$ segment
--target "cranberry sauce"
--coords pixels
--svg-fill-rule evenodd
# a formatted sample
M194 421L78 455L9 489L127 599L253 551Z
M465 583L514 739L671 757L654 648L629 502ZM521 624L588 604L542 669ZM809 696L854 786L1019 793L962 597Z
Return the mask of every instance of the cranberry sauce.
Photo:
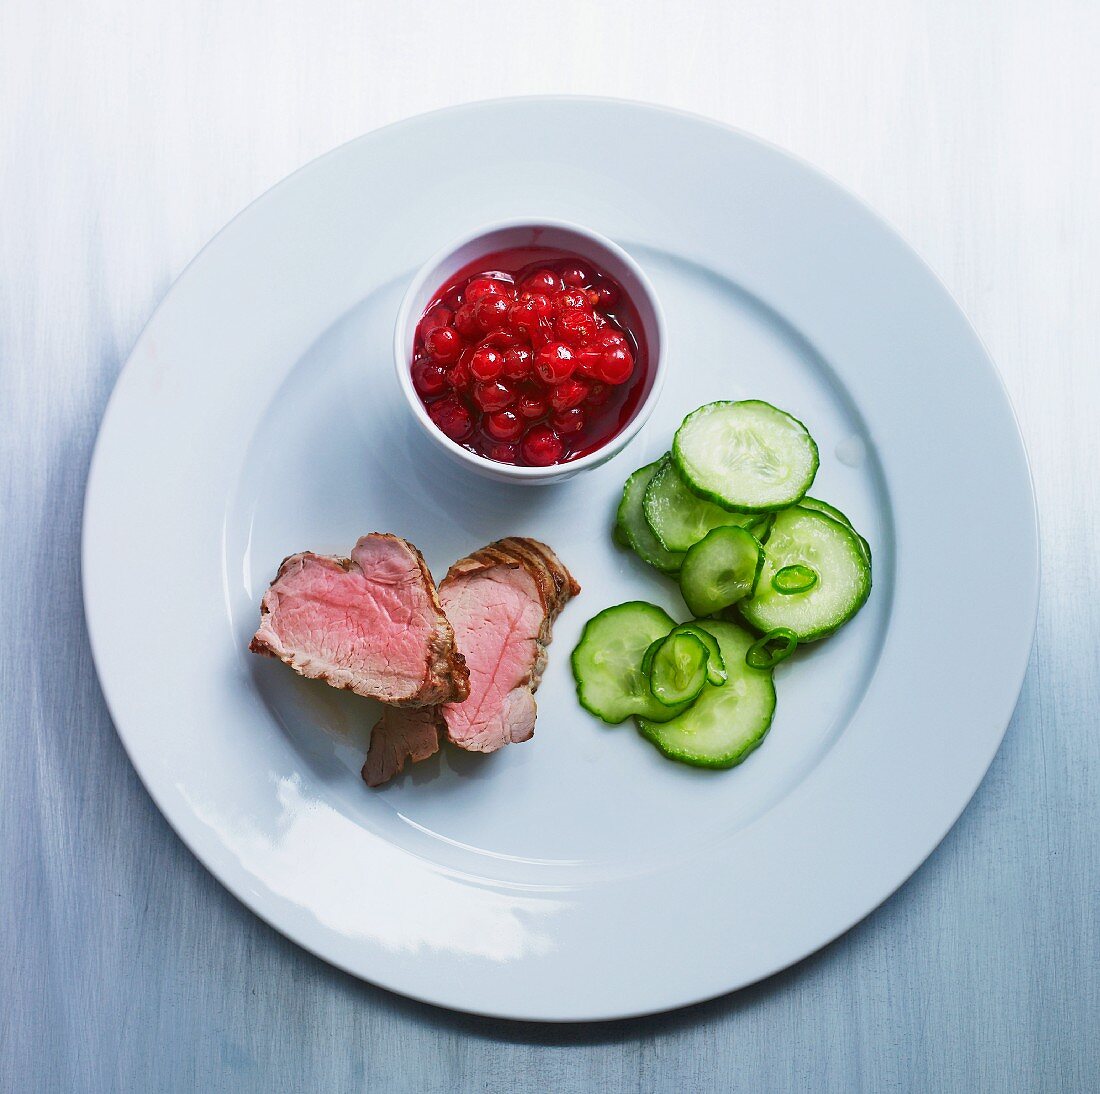
M546 248L528 248L489 255L442 286L418 323L411 370L414 386L435 425L447 436L477 454L498 462L537 467L568 462L601 448L630 421L642 397L648 367L646 342L637 313L620 286L588 260Z

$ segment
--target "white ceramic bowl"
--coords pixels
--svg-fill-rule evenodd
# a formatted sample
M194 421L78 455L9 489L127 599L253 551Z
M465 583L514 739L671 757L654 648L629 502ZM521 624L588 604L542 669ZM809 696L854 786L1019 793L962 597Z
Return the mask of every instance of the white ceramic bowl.
M629 254L611 240L594 231L564 221L524 219L493 223L461 237L434 254L417 272L407 290L398 311L394 339L394 355L397 377L411 412L431 441L472 471L495 480L530 485L557 483L606 462L628 445L654 411L664 380L667 343L664 316L648 276ZM431 420L413 386L410 367L417 323L439 287L480 258L504 250L534 246L560 249L589 260L618 282L636 309L646 339L649 365L643 393L634 415L627 425L601 448L574 461L545 467L528 467L503 464L475 454L444 435Z

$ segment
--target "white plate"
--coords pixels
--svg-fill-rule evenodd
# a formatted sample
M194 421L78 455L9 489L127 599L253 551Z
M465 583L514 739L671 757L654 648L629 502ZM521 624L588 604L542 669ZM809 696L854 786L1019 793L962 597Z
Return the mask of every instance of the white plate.
M84 596L96 663L121 738L156 803L187 844L236 896L285 934L341 968L410 996L470 1011L527 1019L595 1019L650 1012L715 996L778 971L836 937L892 893L934 848L971 797L1002 738L1026 668L1037 602L1037 526L1025 454L1003 387L972 329L939 282L892 231L848 194L807 166L747 136L693 116L613 101L543 99L485 103L418 118L358 139L304 168L248 208L207 247L173 287L137 343L107 410L90 475L84 527ZM778 712L767 743L741 767L715 774L668 763L629 727L604 728L576 706L567 658L586 618L621 599L651 598L683 614L672 586L612 545L608 525L625 475L664 450L682 414L710 398L762 397L797 414L819 440L823 463L813 492L845 509L875 548L875 590L851 626L777 671ZM389 357L394 311L410 272L442 242L482 222L521 214L572 219L610 235L640 259L661 294L669 322L670 374L661 406L642 434L610 464L559 487L531 490L477 480L435 454L402 408ZM283 555L304 548L341 552L371 529L396 531L420 545L437 575L455 558L502 534L531 534L552 543L585 587L558 622L534 740L487 758L446 752L379 793L359 781L372 707L246 653L263 588Z

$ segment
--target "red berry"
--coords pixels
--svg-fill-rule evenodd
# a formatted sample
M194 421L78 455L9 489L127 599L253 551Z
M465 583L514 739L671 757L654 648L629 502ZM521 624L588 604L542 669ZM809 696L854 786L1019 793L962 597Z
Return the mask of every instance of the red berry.
M474 306L474 312L477 323L484 331L494 330L502 326L506 320L511 302L505 297L495 292L481 297Z
M495 443L490 446L487 453L489 458L497 462L506 463L515 463L517 452L516 444L506 443Z
M503 293L503 284L499 280L483 275L472 278L467 284L463 292L466 303L475 304L480 300L489 295Z
M520 287L522 291L541 293L553 293L561 288L562 282L558 275L547 269L540 269L527 277Z
M485 418L484 425L486 432L495 439L508 442L518 440L525 430L525 422L514 410L504 409L490 414Z
M556 463L564 452L564 445L559 436L551 429L543 425L537 425L532 427L522 441L521 450L523 458L528 464L536 466L546 466Z
M564 267L560 273L561 278L566 286L577 287L582 287L588 284L591 278L588 272L583 267L576 265Z
M480 335L481 329L477 322L472 304L464 303L455 311L454 324L459 333L468 338L473 338Z
M541 346L536 355L536 372L548 384L558 383L570 376L575 366L575 357L573 349L564 342L551 342Z
M558 433L567 435L579 432L583 429L585 422L584 410L578 406L574 406L555 412L550 419L551 424Z
M510 405L515 399L515 393L513 389L499 380L493 380L487 382L477 383L473 390L473 398L479 408L486 412L492 412L501 410Z
M432 397L440 394L447 388L447 372L439 365L424 360L414 365L412 371L412 377L415 389L423 397Z
M472 416L466 407L454 397L449 397L433 403L429 410L431 417L443 433L453 440L461 441L467 438L473 429Z
M539 321L541 313L540 308L533 294L525 294L522 298L511 304L509 309L507 321L509 326L515 331L524 334L528 333Z
M518 344L521 340L520 336L506 329L497 329L487 334L481 344L495 347L504 350Z
M579 348L576 353L577 364L575 373L588 378L597 378L603 361L604 350L589 346Z
M614 286L606 282L602 282L588 291L590 300L594 306L605 310L614 306L618 300L618 292Z
M533 327L527 336L528 341L536 352L548 343L554 340L552 321L546 318L540 318L538 325Z
M534 353L529 347L517 345L506 350L503 371L504 376L508 379L515 380L523 379L530 375L533 367Z
M560 313L555 321L554 330L557 336L575 346L585 345L598 335L598 329L595 322L595 318L591 313L577 309Z
M570 377L553 387L550 393L550 404L554 410L561 411L579 406L584 400L588 394L590 388L586 384Z
M623 347L604 350L603 359L598 369L598 377L605 382L614 385L622 384L632 375L634 367L634 358L629 349Z
M559 316L570 310L581 310L587 312L591 310L591 305L586 293L579 289L566 289L556 294L553 298L555 313Z
M505 358L504 353L498 349L483 344L474 351L469 362L470 373L477 381L489 381L497 378L503 370Z
M543 417L549 411L549 404L547 398L540 394L524 393L519 398L516 405L518 413L525 419L532 420Z
M420 332L422 339L432 330L438 327L451 325L455 316L450 309L437 305L424 315L420 322Z
M625 335L619 330L612 328L601 332L593 344L598 348L601 349L631 348L629 342Z
M459 356L463 347L462 340L456 330L450 327L436 327L429 332L425 339L425 348L430 356L437 362L445 364L456 360Z
M526 303L528 302L533 304L537 310L539 316L546 318L551 318L553 314L553 306L549 295L542 292L537 292L525 291L520 295L520 300Z
M468 389L472 380L468 360L460 360L447 371L447 383L456 393Z
M593 383L590 387L588 394L585 401L588 406L593 407L599 407L606 404L611 395L611 388L605 384L601 383Z

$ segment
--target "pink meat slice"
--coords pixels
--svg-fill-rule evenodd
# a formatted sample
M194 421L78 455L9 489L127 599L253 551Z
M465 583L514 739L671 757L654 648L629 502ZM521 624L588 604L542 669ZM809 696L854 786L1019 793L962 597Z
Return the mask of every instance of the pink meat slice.
M400 752L414 761L413 749L424 750L429 735L443 729L454 744L468 751L493 752L508 744L524 741L533 736L536 711L534 695L545 667L553 622L566 602L581 589L550 547L529 538L513 537L493 543L454 564L439 587L440 599L470 670L470 694L466 700L442 704L435 719L422 719L420 711L388 711L373 729L370 752L377 752L378 762L372 765L370 753L363 774L370 785L379 785L382 773L394 764L383 765L381 759Z
M454 631L442 609L433 580L418 550L405 540L389 534L372 533L358 540L348 559L303 552L286 558L262 600L260 626L250 644L251 651L280 659L303 676L391 704L418 707L466 697L469 691L469 674L456 645Z
M441 589L441 601L463 648L468 651L471 680L470 696L465 702L444 704L442 713L448 738L467 751L492 752L506 745L527 740L533 735L536 712L532 683L540 653L539 639L546 613L538 585L532 574L521 565L496 562L458 574Z

